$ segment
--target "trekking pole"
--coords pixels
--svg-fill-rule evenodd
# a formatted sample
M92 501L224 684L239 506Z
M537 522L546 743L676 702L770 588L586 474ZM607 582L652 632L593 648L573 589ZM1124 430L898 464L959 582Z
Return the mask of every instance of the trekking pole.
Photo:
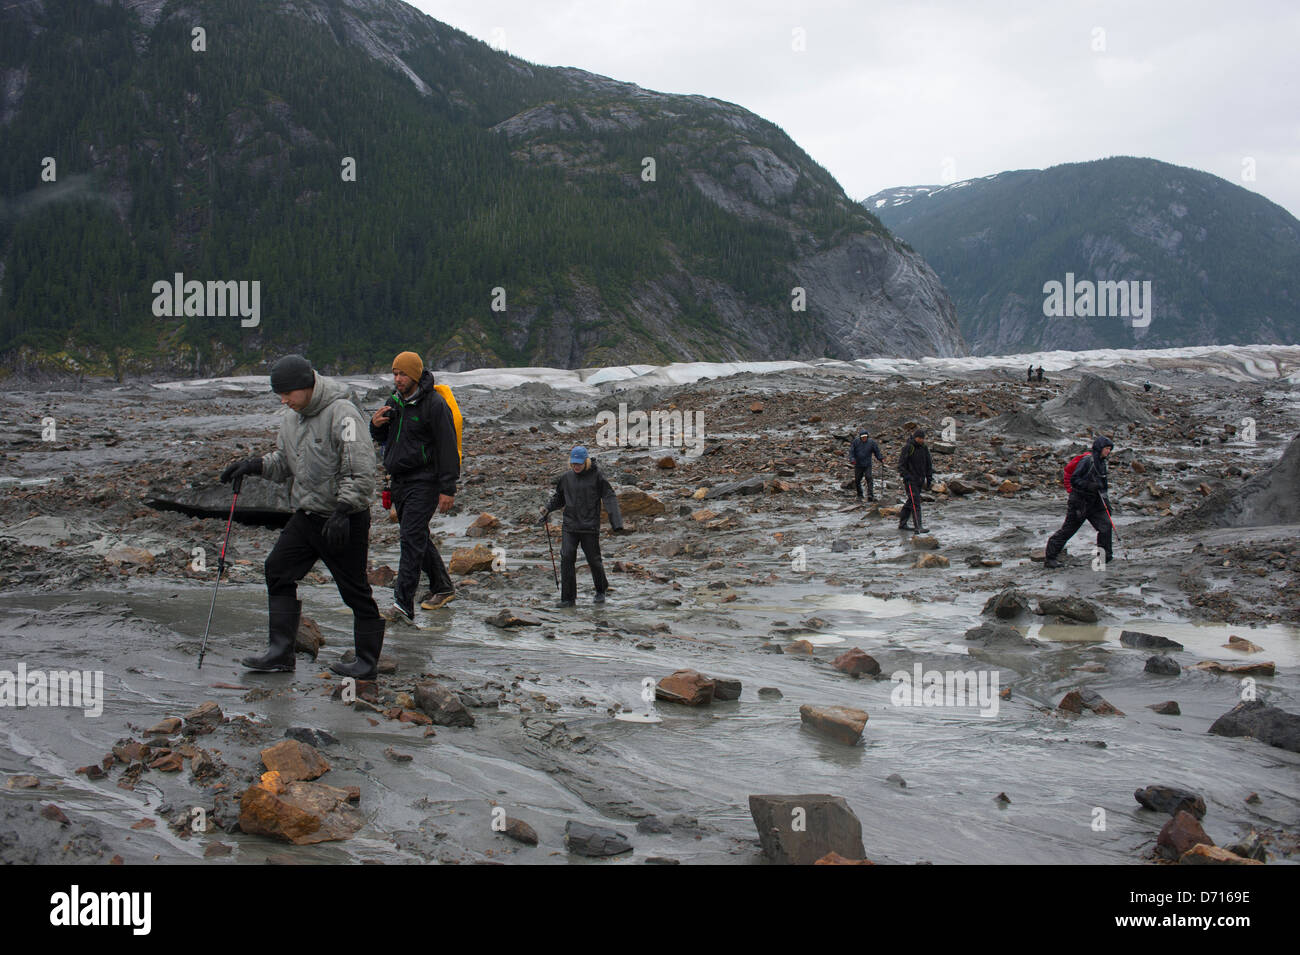
M1102 495L1101 499L1111 525L1115 542L1119 544L1120 536L1111 516L1106 498Z
M560 587L553 549L553 547L549 533L549 519L543 521L552 563L555 582L558 591Z
M913 510L913 522L914 534L917 527L919 527L921 522L919 510L912 491L912 487L910 483L905 481L905 486L907 487Z
M229 538L233 521L233 516L242 481L242 474L234 478L232 487L233 493L229 517L218 562L218 574L214 584L214 588L197 667L201 669L206 650L206 646L216 598L220 580L225 568L225 560Z

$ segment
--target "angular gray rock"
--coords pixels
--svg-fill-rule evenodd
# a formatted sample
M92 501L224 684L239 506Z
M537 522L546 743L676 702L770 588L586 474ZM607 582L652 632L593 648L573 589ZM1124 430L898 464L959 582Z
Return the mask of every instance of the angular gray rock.
M475 722L473 715L468 712L459 697L449 689L436 682L429 681L416 686L414 695L417 708L426 714L438 725L468 727L474 726Z
M824 794L781 795L766 794L749 796L749 808L758 833L764 856L772 863L787 865L810 865L831 852L852 860L863 860L866 856L862 840L861 823L843 797Z

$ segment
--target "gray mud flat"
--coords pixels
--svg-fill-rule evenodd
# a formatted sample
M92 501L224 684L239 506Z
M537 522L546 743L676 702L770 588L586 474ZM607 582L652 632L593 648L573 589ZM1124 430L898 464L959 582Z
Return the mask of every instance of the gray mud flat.
M878 863L1146 863L1165 818L1137 805L1136 788L1177 785L1205 798L1205 830L1222 846L1259 831L1276 863L1296 860L1298 754L1206 730L1249 691L1288 712L1300 712L1297 525L1220 528L1207 521L1170 522L1276 462L1300 421L1291 386L1149 371L1161 390L1146 397L1150 422L1111 430L1118 449L1111 484L1122 534L1115 564L1094 571L1086 532L1076 535L1062 571L1044 572L1041 545L1064 517L1058 470L1088 429L1054 420L1068 440L964 429L1003 415L1035 413L1074 382L1026 389L979 374L920 385L836 374L748 375L646 390L639 407L686 407L705 413L712 452L656 466L671 450L597 448L599 464L621 490L653 494L664 512L627 515L633 533L601 541L613 588L606 606L591 605L590 578L580 563L578 608L558 611L544 532L529 522L572 442L596 448L594 418L545 385L457 392L467 417L465 471L455 513L432 521L444 553L481 543L504 549L505 569L457 577L458 596L446 609L418 614L421 630L390 626L374 708L331 698L340 681L326 667L351 645L351 619L321 566L299 593L326 640L317 662L301 654L294 675L246 674L236 661L265 645L266 604L259 570L277 531L237 523L203 670L195 668L224 520L147 507L159 488L177 488L208 504L215 475L229 459L269 448L274 406L265 395L107 389L95 395L94 425L77 417L86 395L8 394L5 413L27 423L48 406L70 408L59 445L43 449L21 434L2 451L0 498L0 669L102 671L103 713L67 707L5 707L0 725L0 861L260 863L265 860L639 864L654 856L692 863L762 863L747 798L759 792L842 795L860 820L866 856ZM360 788L361 828L351 839L297 846L237 831L238 795L260 777L259 753L294 727L326 732L324 785ZM844 436L867 421L892 462L907 421L938 429L944 415L957 419L956 453L934 455L938 486L956 478L971 491L926 495L923 505L937 548L915 548L892 514L869 511L845 489ZM211 732L170 741L206 752L211 772L142 770L131 786L121 761L100 780L76 773L167 717L178 717L211 699L227 719ZM1009 694L984 716L978 706L910 705L894 675L975 671ZM693 708L644 698L645 685L685 668L741 682L741 698ZM474 717L473 727L425 726L387 716L426 678L452 689ZM1029 641L966 641L988 598L1014 586L1026 595L1027 610L1005 621ZM860 743L849 747L808 730L799 719L801 705L854 707L870 714ZM569 822L617 830L633 851L596 860L565 851ZM1123 629L1159 634L1181 643L1177 676L1146 673L1149 652L1120 645ZM398 566L396 526L374 505L371 564ZM1100 611L1095 624L1035 611L1043 598L1084 597ZM1064 714L1055 707L1072 689L1097 693L1125 715ZM880 662L880 678L851 679L830 662L855 646ZM765 490L696 500L694 492L758 475ZM485 621L506 607L538 617L541 625L502 629ZM529 847L499 832L503 815L532 825L540 844ZM1273 674L1245 677L1195 666L1273 662ZM897 507L898 483L889 466L877 472L879 505ZM1249 415L1259 423L1258 443L1245 446L1223 428ZM483 539L464 536L481 511L502 522ZM1223 647L1234 635L1263 648L1253 654ZM7 778L35 775L37 788L4 788ZM1148 707L1174 699L1182 715L1162 716ZM946 558L947 567L915 568L926 553ZM195 547L206 555L207 570L192 568ZM54 803L68 822L40 815Z

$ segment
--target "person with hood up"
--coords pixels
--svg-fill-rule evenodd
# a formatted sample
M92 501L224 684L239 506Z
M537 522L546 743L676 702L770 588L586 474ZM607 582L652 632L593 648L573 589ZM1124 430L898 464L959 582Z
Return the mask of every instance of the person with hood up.
M867 501L874 501L874 485L872 475L872 456L883 465L883 457L878 443L871 438L867 429L863 428L852 442L848 454L849 462L854 468L854 484L858 501L863 498L862 483L864 476L867 483Z
M1108 492L1107 460L1113 449L1113 441L1104 435L1098 435L1094 440L1091 453L1079 461L1070 477L1070 490L1065 521L1060 529L1048 540L1045 551L1044 568L1054 569L1060 567L1058 555L1086 520L1097 532L1096 544L1104 551L1107 564L1112 560L1112 527L1107 496Z
M269 650L261 657L245 657L241 662L246 669L267 672L295 671L295 643L303 605L297 598L296 584L322 559L332 575L341 596L354 613L355 663L330 665L334 672L360 680L374 680L386 628L366 577L371 500L376 487L374 448L364 433L365 421L344 384L316 373L307 359L293 353L275 362L270 373L270 386L284 405L274 452L229 464L220 477L224 483L249 474L289 485L292 515L264 564L269 606Z
M914 517L914 534L924 533L920 504L921 489L929 490L933 485L933 471L930 453L925 444L925 431L918 427L909 437L899 457L898 471L903 481L906 499L900 513L899 530L905 530L910 517Z
M383 445L383 464L391 479L391 493L400 528L400 556L389 619L414 624L414 599L422 572L428 577L431 590L420 603L423 610L438 609L455 597L452 581L428 529L434 512L445 513L453 506L461 467L451 408L435 388L434 375L424 368L421 357L408 350L395 356L392 367L395 391L370 419L370 435Z
M558 607L573 607L576 602L576 550L581 546L591 572L595 590L594 603L605 603L608 581L604 571L599 542L600 513L602 504L608 513L612 529L618 534L624 530L617 498L610 483L601 473L583 446L575 446L570 453L570 468L556 480L554 493L546 505L541 508L539 524L546 524L550 512L563 508L561 559L561 597Z

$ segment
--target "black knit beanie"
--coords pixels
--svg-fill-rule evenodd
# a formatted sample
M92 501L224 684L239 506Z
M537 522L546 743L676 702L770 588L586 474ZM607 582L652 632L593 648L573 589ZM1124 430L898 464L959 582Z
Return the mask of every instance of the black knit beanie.
M314 387L314 372L311 364L305 357L295 354L290 354L279 359L272 367L270 373L271 390L279 395L299 389Z

